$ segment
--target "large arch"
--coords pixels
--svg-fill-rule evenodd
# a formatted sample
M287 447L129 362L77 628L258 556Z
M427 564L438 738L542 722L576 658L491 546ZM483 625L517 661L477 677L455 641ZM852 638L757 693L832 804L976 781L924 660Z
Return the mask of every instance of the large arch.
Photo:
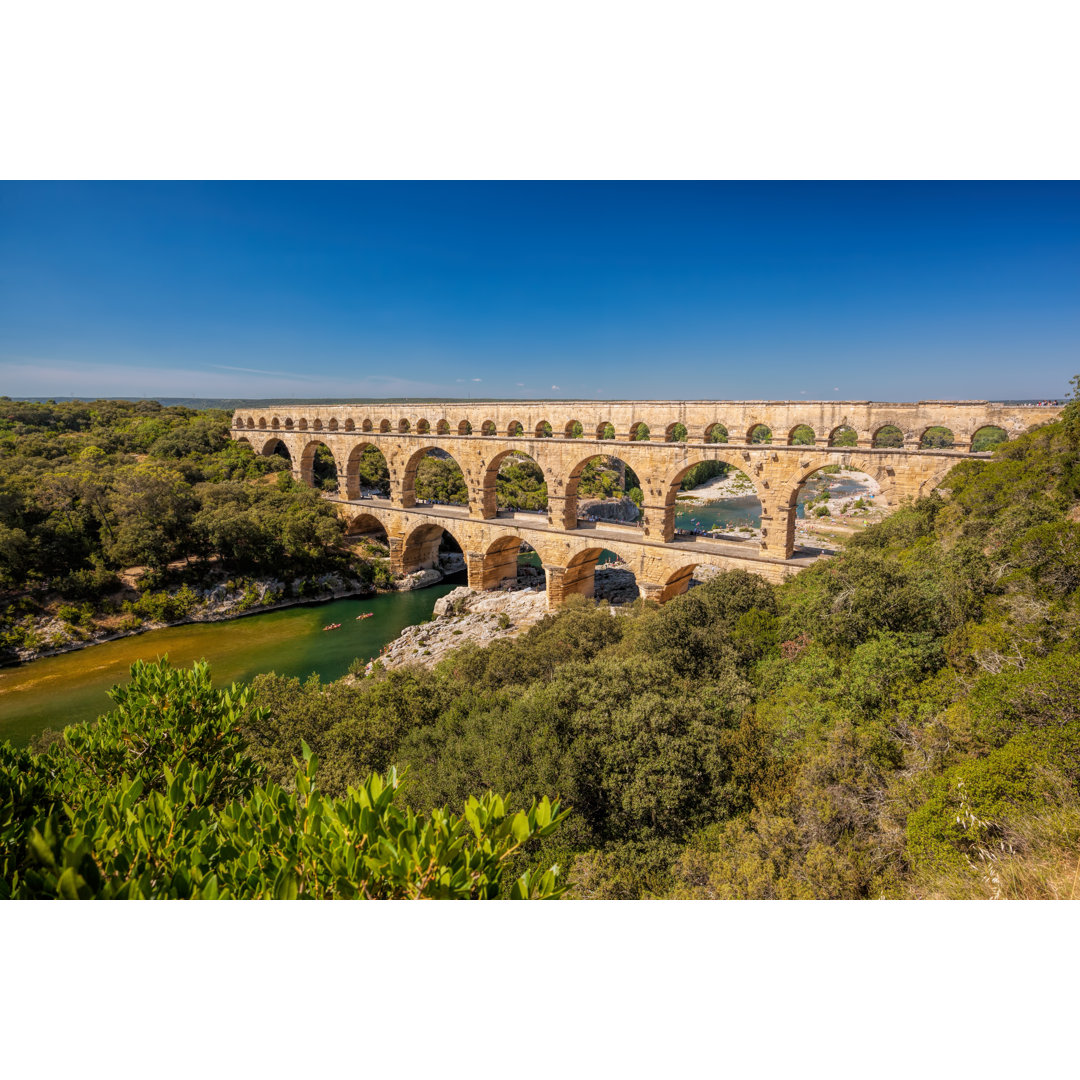
M401 505L405 507L416 506L418 501L430 502L436 505L447 505L469 507L471 503L471 495L460 463L447 451L436 445L428 444L414 451L406 463L401 478ZM451 462L453 467L423 466L426 459L438 462Z
M975 453L988 452L1001 443L1008 440L1008 434L1005 429L997 425L985 424L976 429L973 433L971 443L971 452Z
M887 423L879 426L873 431L871 438L871 445L875 448L881 448L900 449L904 447L905 439L903 430L895 424Z
M387 532L385 526L381 520L372 514L360 512L347 518L345 534L348 537L362 537L380 538L382 543L387 543Z
M300 474L303 482L320 490L338 490L341 471L330 447L319 440L312 440L305 445L300 455ZM327 453L320 454L320 448Z
M483 554L482 582L478 584L469 583L472 588L490 589L497 588L506 583L516 582L518 574L518 558L522 543L518 536L503 536L495 539L488 545Z
M265 440L259 453L263 456L269 457L275 455L280 456L288 460L291 466L296 466L288 446L281 438L271 437Z
M815 431L812 426L804 423L800 423L791 428L786 441L788 445L799 446L814 446L816 439Z
M579 519L579 504L583 498L595 498L604 499L626 496L635 489L641 494L643 489L641 480L627 462L617 455L609 454L590 454L580 460L570 471L566 478L564 490L564 519L568 524ZM640 513L636 521L624 521L623 524L644 524ZM590 489L582 493L581 487L584 481ZM590 470L592 463L598 463Z
M679 527L677 523L679 493L683 490L683 485L697 469L704 474L701 482L710 479L708 475L713 465L724 465L729 473L734 472L740 474L742 481L739 486L747 489L744 495L741 491L727 496L730 500L747 500L746 510L753 512L754 507L748 503L751 499L757 502L759 516L764 513L766 502L766 491L760 487L757 479L743 467L726 458L702 457L680 466L668 474L662 482L661 489L663 496L664 518L662 529L664 541L671 541L679 530L692 533L698 531L689 524ZM687 514L694 517L702 515L713 508L688 504Z
M673 598L686 592L689 588L695 571L700 563L691 563L677 569L670 574L663 583L659 593L651 598L662 604Z
M515 450L505 450L492 457L488 462L484 470L481 482L481 502L482 516L486 518L495 517L500 509L510 510L547 511L550 486L549 479L542 465L531 456ZM537 488L538 499L532 500L524 498L516 501L532 502L536 505L505 506L505 495L500 490L500 471L511 461L527 462L541 473L543 489L541 493ZM528 477L522 477L522 496L529 494Z
M930 425L921 432L919 443L919 449L951 449L955 444L955 436L951 429L942 425Z
M411 573L421 569L438 568L439 548L444 542L444 538L449 537L459 551L463 551L461 544L449 529L432 523L420 523L405 534L402 539L400 562L401 572Z
M345 470L346 488L346 497L350 500L355 500L367 495L377 494L382 497L389 497L390 493L388 464L380 447L373 442L364 440L356 443L350 451Z

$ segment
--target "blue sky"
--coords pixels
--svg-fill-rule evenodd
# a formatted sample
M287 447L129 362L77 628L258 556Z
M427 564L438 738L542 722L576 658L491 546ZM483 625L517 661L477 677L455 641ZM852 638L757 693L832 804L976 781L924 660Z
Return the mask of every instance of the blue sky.
M1080 183L1033 183L446 183L66 183L0 183L0 394L36 396L362 397L369 396L712 398L807 398L1061 397L1080 366Z

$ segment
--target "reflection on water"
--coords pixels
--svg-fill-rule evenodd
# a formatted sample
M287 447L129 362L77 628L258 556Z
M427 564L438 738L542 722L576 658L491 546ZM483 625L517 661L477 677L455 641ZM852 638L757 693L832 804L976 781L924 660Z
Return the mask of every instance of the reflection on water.
M371 659L406 627L429 619L436 600L466 581L463 571L430 588L279 610L228 621L171 627L0 670L0 740L7 738L20 745L47 727L59 728L69 723L92 720L111 707L105 691L128 678L128 667L137 659L153 660L166 654L175 665L183 666L204 658L210 662L216 686L249 680L259 673L273 670L283 675L305 677L313 672L326 682L344 676L354 658ZM337 621L342 628L323 632L322 627ZM357 614L372 612L374 617L357 622Z

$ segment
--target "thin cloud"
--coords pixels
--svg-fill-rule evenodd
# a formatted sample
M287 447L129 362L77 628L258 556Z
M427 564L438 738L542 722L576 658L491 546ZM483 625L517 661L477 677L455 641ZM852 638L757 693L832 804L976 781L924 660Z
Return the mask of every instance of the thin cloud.
M551 389L554 390L560 390L561 388L557 385L552 385Z
M482 378L476 377L475 377L470 381L477 382L483 382Z

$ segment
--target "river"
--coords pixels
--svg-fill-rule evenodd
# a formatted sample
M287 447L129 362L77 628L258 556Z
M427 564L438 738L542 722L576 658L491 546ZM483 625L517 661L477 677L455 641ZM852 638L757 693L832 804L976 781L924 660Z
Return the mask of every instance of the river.
M167 654L171 662L179 667L204 658L210 662L215 685L248 680L265 671L304 678L314 672L325 682L342 677L355 658L371 659L406 627L429 619L437 599L466 582L464 570L431 587L414 591L340 600L277 610L221 622L188 624L149 632L0 670L0 737L21 746L44 729L94 719L111 707L105 691L127 679L129 666L136 660L153 660ZM339 621L340 629L324 632L321 627ZM357 622L357 614L372 612L374 617Z

